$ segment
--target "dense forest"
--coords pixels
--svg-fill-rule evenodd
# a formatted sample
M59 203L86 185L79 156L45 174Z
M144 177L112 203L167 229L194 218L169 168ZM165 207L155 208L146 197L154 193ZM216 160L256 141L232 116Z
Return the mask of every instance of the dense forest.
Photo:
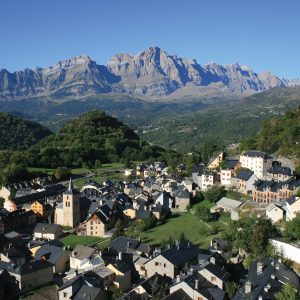
M12 114L4 113L0 113L0 150L23 150L27 148L41 140L47 136L51 135L52 133L49 129L36 122L29 121L21 118Z
M63 166L70 168L85 166L91 168L99 166L103 163L112 162L120 162L125 163L126 161L137 160L141 161L146 160L168 159L177 156L176 152L166 150L160 147L151 145L146 142L142 141L134 131L115 118L107 115L102 111L97 110L85 114L74 120L69 121L58 133L50 135L24 151L7 152L2 152L2 165L7 163L19 165L22 164L28 167L44 167L55 168Z
M245 150L246 149L255 149L265 151L271 153L278 152L278 154L285 156L293 156L299 159L300 157L300 106L296 109L285 113L284 116L270 119L263 122L259 131L256 136L245 139L242 143L241 148Z

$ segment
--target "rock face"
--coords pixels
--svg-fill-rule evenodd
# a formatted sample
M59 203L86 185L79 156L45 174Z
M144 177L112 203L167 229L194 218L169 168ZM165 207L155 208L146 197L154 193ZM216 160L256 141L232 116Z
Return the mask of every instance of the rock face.
M22 71L11 73L4 69L0 70L0 98L12 98L32 96L48 96L56 98L71 97L79 97L112 92L117 93L127 93L145 96L163 96L170 95L181 88L193 86L208 87L226 91L236 94L250 94L266 90L275 87L292 85L291 81L281 79L269 72L258 74L254 72L248 67L237 64L223 65L212 63L202 66L193 59L189 60L180 58L175 55L169 55L163 50L157 47L151 47L134 56L127 54L117 54L110 59L107 66L98 65L87 56L80 56L67 60L59 62L55 65L47 68L26 69Z

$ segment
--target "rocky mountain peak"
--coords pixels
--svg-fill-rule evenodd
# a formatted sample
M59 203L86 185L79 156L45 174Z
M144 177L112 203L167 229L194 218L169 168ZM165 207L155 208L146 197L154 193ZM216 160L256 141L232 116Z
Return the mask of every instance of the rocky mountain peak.
M269 72L256 73L252 71L250 67L236 63L224 65L213 62L202 66L194 59L185 59L168 53L164 50L156 46L152 46L134 55L122 53L112 56L108 62L107 66L99 65L87 55L82 55L60 61L56 64L47 68L37 68L33 70L28 69L12 73L5 70L0 70L0 98L38 95L53 95L61 97L78 96L110 92L135 94L146 96L166 96L182 88L186 90L192 88L195 92L200 85L202 94L205 88L210 92L215 91L219 93L224 91L235 94L250 94L263 91L278 86L287 86L299 84L299 80L291 81L281 79Z

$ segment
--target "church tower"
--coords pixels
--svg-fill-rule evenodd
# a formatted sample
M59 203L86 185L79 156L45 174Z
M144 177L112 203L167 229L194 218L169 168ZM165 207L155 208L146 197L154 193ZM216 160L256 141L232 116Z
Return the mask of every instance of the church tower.
M68 190L63 193L63 226L68 226L73 228L79 224L80 222L80 203L79 205L80 193L75 189L74 189L71 178L70 179Z

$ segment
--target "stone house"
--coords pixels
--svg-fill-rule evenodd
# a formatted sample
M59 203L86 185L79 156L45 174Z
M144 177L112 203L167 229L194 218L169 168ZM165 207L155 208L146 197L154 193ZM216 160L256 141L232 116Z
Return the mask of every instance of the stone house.
M239 171L236 175L232 180L233 185L237 188L238 192L242 193L243 194L252 194L252 192L254 188L254 184L258 179L254 172L253 171L244 169L244 170Z
M183 241L181 242L177 242L177 244L164 250L158 250L154 251L152 259L145 263L146 277L148 278L152 276L157 273L163 276L165 275L171 278L174 278L186 264L192 263L195 259L196 261L199 251L200 250L189 241Z
M25 263L21 265L9 264L6 270L9 274L15 278L18 284L20 290L23 292L34 289L40 286L44 285L53 281L53 265L49 262L45 260L37 260L37 261Z

